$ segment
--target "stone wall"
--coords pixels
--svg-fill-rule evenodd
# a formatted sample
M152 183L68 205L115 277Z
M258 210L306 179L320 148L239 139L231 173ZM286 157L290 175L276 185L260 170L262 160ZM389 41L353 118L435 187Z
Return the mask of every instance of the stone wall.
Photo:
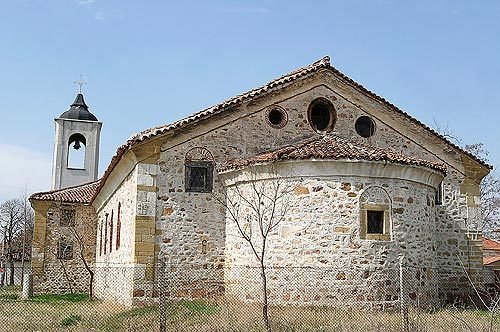
M208 124L201 124L174 133L162 147L159 160L160 170L158 177L159 211L157 218L161 218L164 231L162 254L173 265L187 264L189 270L201 267L215 268L224 261L224 227L221 220L222 211L218 211L211 195L204 193L186 193L184 186L184 159L190 148L203 147L209 150L217 165L234 158L243 158L288 144L316 134L308 123L307 110L311 101L318 97L325 97L333 103L337 112L337 121L333 132L353 140L380 147L388 147L412 156L445 163L448 167L448 175L445 180L445 199L442 207L438 207L437 228L431 232L437 235L435 265L451 273L461 270L461 261L472 269L481 263L475 255L469 255L470 239L467 235L467 228L476 223L466 219L472 207L468 202L477 200L477 193L463 186L467 179L462 158L459 153L403 116L396 114L378 101L364 94L344 81L328 73L324 73L314 78L308 78L282 90L238 107L221 117L213 116ZM280 105L287 113L288 123L281 129L271 128L266 118L269 105ZM355 120L362 115L370 115L376 123L376 133L366 140L355 133ZM201 254L202 238L208 239L210 247L209 254ZM216 196L222 193L217 173L214 177L214 192Z
M96 252L96 260L95 293L97 298L105 300L117 302L127 306L132 306L134 271L135 229L136 205L137 170L136 169L128 175L121 185L98 211L98 222ZM120 244L118 247L116 242L117 236L118 205L120 205L120 220L121 224L120 235ZM110 241L111 229L112 229L113 241L110 247ZM111 214L113 214L113 229L111 227ZM105 225L106 221L108 222L107 230Z
M273 303L318 304L356 305L392 307L399 296L399 256L403 255L404 266L418 272L405 277L405 284L419 283L421 293L420 305L437 300L437 278L431 274L436 272L436 249L434 191L442 177L432 172L405 166L386 165L370 162L298 161L275 166L274 175L264 166L251 168L248 172L238 171L225 174L228 193L233 202L239 202L239 219L250 232L252 240L260 253L260 230L246 203L252 196L255 188L272 181L280 181L295 188L283 202L287 203L285 218L271 234L267 242L267 258L269 290ZM226 222L226 264L225 277L227 294L247 300L260 299L261 280L257 261L248 243L242 237L237 225L228 212ZM391 227L389 241L360 239L361 216L360 201L374 204L379 200L388 207ZM268 185L264 192L268 195L274 195L274 186ZM376 168L383 169L384 174L377 173ZM269 180L276 176L279 180Z
M78 237L83 241L83 257L92 269L95 258L96 215L92 206L77 204L61 204L53 202L42 202L34 201L33 205L35 210L35 232L32 252L34 257L32 261L33 281L34 294L52 293L56 294L73 292L78 293L88 293L90 285L90 276L84 265L83 260L80 255L80 251ZM62 239L73 244L73 259L58 259L58 243ZM61 208L75 210L75 221L74 226L67 226L61 225Z
M140 163L137 167L137 214L135 218L134 277L133 301L135 305L142 305L150 303L151 299L157 298L158 294L157 287L157 273L156 269L157 263L157 257L161 241L161 232L157 228L157 194L156 179L159 167L155 164Z
M99 219L96 252L97 257L96 266L96 296L101 299L118 302L126 306L145 304L157 296L156 285L156 259L159 249L157 242L162 240L156 230L156 201L156 186L157 164L139 163L117 189L99 209L98 213ZM117 243L118 229L118 206L120 206L120 244ZM105 225L107 219L107 229Z

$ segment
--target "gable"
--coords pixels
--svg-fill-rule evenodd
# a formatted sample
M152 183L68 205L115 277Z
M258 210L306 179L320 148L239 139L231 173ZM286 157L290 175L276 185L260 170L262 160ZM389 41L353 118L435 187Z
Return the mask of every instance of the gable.
M105 172L93 199L97 196L116 166L127 152L140 145L148 145L149 141L180 134L198 125L206 124L222 117L229 118L233 112L248 112L263 106L262 100L283 99L286 90L304 81L311 80L323 81L318 86L322 86L327 89L326 93L336 99L340 96L340 100L346 103L336 110L351 109L357 109L357 111L377 118L387 131L398 132L400 136L396 141L402 144L401 149L405 149L406 142L413 142L439 159L446 162L456 168L461 168L461 157L478 167L474 173L478 180L487 174L491 167L473 155L462 149L417 120L387 101L346 76L330 65L329 56L324 58L306 67L299 69L270 82L265 85L229 99L171 124L148 129L132 136L125 144L119 147L109 166ZM352 120L353 114L339 114L339 125L344 120ZM337 130L344 128L344 135L349 134L346 126L336 126ZM390 140L386 140L386 145L391 145ZM158 152L157 145L153 151Z

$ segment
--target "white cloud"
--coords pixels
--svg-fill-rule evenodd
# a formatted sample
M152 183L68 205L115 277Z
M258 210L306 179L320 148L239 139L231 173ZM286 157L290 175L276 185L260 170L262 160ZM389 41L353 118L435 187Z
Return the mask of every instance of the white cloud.
M37 191L41 191L50 190L51 183L51 157L45 154L20 146L0 143L0 176L0 203L6 199L15 198L20 196L21 190L27 187L28 195Z
M94 18L98 20L103 20L105 19L104 14L102 11L99 11L94 14Z
M95 0L76 0L77 4L84 6L89 6L95 2Z

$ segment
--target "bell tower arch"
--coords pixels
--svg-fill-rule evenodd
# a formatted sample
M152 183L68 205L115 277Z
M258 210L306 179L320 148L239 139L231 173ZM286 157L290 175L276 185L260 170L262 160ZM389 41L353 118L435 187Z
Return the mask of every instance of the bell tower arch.
M76 97L69 110L61 114L55 121L55 140L53 160L52 181L52 189L60 189L94 181L98 178L99 153L100 135L102 124L89 110L84 100L83 94L79 93Z

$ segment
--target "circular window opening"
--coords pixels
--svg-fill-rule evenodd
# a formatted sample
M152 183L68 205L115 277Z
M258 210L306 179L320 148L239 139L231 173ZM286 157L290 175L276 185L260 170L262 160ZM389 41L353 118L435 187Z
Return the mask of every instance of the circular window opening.
M367 138L368 138L374 135L375 131L375 123L371 117L365 116L361 116L356 120L355 127L356 132L362 137Z
M335 124L336 120L336 113L334 108L332 104L327 100L323 98L319 98L310 103L308 114L309 122L313 129L319 132L323 132L332 130Z
M274 107L270 109L269 109L267 113L267 120L270 125L274 128L282 128L286 125L287 121L287 115L285 110L279 107Z

